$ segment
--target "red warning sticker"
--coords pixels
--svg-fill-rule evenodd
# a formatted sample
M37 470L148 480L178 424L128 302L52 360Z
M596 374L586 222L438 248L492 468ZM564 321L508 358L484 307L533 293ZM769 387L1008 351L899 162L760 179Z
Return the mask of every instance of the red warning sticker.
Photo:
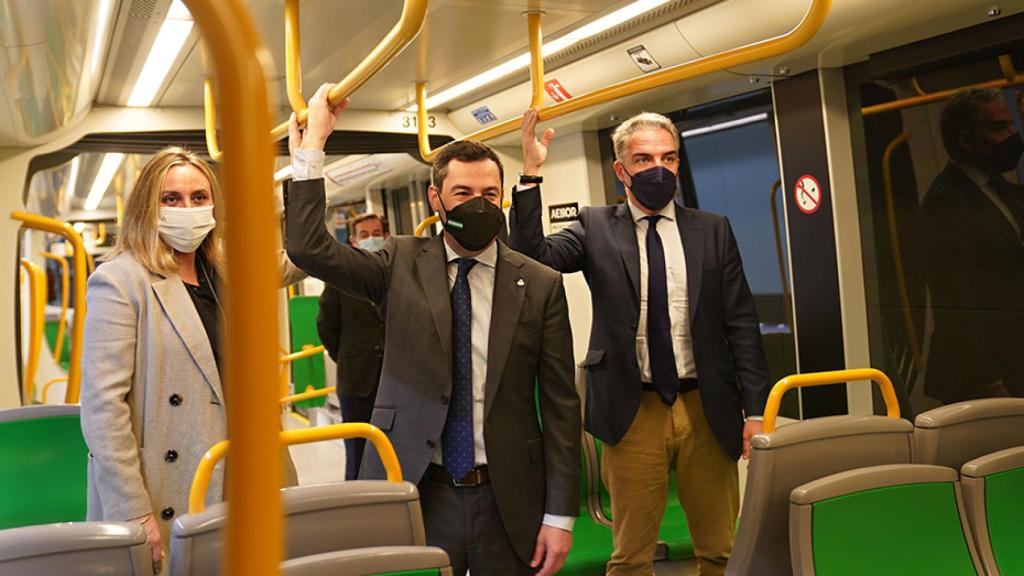
M794 189L794 196L797 208L805 214L812 214L816 212L821 204L822 194L820 186L817 180L812 175L806 174L798 178Z
M547 93L552 99L556 103L565 101L572 98L571 94L561 85L557 79L552 79L545 82L544 86Z

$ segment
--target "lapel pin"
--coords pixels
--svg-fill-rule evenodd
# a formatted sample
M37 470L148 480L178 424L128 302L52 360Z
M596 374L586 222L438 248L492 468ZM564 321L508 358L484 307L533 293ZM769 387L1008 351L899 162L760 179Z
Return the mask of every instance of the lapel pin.
M516 285L520 287L525 286L525 282L522 278L518 278Z

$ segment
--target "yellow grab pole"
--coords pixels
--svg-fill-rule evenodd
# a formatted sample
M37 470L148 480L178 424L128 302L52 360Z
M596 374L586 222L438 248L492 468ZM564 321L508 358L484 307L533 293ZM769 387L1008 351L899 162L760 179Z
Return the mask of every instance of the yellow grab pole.
M66 376L61 376L52 379L43 384L41 395L41 400L43 404L48 404L48 394L51 387L56 384L62 382L66 382L69 378Z
M11 217L22 222L24 227L62 235L71 244L73 273L74 314L72 323L70 360L68 374L69 378L65 396L65 403L74 404L79 402L82 367L82 345L84 337L84 324L87 311L86 298L87 266L86 253L81 235L69 224L55 219L20 211L12 211Z
M778 412L783 395L792 388L809 387L842 383L861 380L871 380L877 383L880 387L887 410L887 416L891 418L900 418L900 410L894 387L888 377L882 372L876 369L868 368L862 368L791 375L779 380L773 387L767 400L763 417L762 433L771 433L775 431Z
M999 62L1002 73L1003 72L1005 80L1009 83L1013 83L1020 80L1015 69L1012 59L1007 53L999 57Z
M919 371L923 370L923 365L921 351L914 324L907 288L905 274L895 213L891 167L891 157L895 148L907 141L912 134L908 131L904 131L891 141L885 148L882 160L883 178L888 226L890 237L890 249L893 260L904 322L913 358L914 367Z
M808 10L799 24L788 33L751 44L704 57L656 72L608 86L540 109L539 120L548 120L613 100L697 77L781 55L796 49L808 42L821 27L830 9L832 0L812 0ZM432 161L438 150L431 150L426 135L426 120L425 99L420 97L425 88L417 82L417 97L419 141L421 155L427 162ZM470 134L462 139L482 141L513 132L521 127L522 117L518 116Z
M204 80L204 111L205 139L208 153L213 161L220 162L223 155L218 143L216 129L216 112L213 81L211 77L207 76Z
M322 345L313 346L308 344L303 346L301 351L282 356L279 359L279 363L283 364L287 364L306 358L321 354L325 351L325 347Z
M529 47L531 59L530 71L532 95L530 107L539 109L543 106L545 93L544 86L544 67L542 49L543 38L541 25L542 13L538 11L532 11L527 14L528 22Z
M319 389L316 389L311 386L307 386L306 390L301 393L294 394L282 397L279 402L282 404L292 403L305 400L326 396L336 392L336 387L327 387Z
M244 0L184 0L204 37L215 68L220 99L231 104L221 111L224 130L222 171L226 221L226 259L230 281L226 283L225 394L232 402L228 411L228 436L234 445L225 493L231 505L226 528L226 573L230 576L261 576L277 574L282 552L281 507L279 491L283 475L279 452L279 410L275 377L278 325L277 316L258 313L277 309L276 289L279 282L273 235L259 232L275 228L272 179L274 150L267 136L271 126L267 79L262 63L271 60Z
M382 460L388 482L397 483L402 481L402 474L397 456L387 436L375 426L365 423L343 423L319 427L279 432L281 444L288 446L337 439L366 438L373 444ZM191 487L189 497L189 514L196 514L205 510L204 498L215 466L228 452L230 441L226 439L216 444L205 453L198 466ZM232 511L238 507L233 505ZM233 458L238 456L233 453Z
M100 222L97 226L97 237L95 241L96 245L101 245L105 244L108 237L107 232L106 223Z
M380 43L344 78L329 91L328 100L333 105L337 105L363 85L381 69L389 63L409 45L418 34L425 19L428 0L405 0L403 11L399 20ZM275 127L271 132L272 139L277 140L287 135L289 123L285 122ZM305 124L307 111L297 112L297 119L300 125Z
M293 111L297 114L304 113L308 107L302 93L301 63L300 54L301 43L300 30L300 17L299 0L285 0L285 61L287 96Z
M28 278L30 311L29 316L29 336L28 357L25 362L23 377L23 401L26 405L34 403L35 387L34 389L39 360L43 330L46 295L46 275L42 267L22 257L20 264L25 270Z
M42 252L41 255L46 258L57 262L61 268L61 309L53 353L55 362L59 364L63 349L66 327L67 312L69 307L70 275L69 264L65 258L49 252Z

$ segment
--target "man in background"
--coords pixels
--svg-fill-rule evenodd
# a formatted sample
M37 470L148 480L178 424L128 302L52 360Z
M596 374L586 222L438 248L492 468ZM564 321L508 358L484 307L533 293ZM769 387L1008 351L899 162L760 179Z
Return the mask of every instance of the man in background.
M343 422L370 422L384 355L384 321L381 309L369 301L348 296L326 284L318 305L317 327L320 339L331 358L337 365L337 391ZM349 222L349 244L355 247L372 252L380 251L388 234L385 223L379 215L365 212ZM346 480L357 480L366 439L346 439Z

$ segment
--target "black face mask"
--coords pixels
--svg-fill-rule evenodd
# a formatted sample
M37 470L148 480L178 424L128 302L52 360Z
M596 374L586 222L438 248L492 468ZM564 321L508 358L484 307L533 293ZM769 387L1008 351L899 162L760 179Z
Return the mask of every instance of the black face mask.
M647 209L657 211L665 207L674 197L678 186L677 176L668 169L662 166L656 166L631 175L627 174L631 179L630 190L638 202Z
M503 214L500 208L483 197L478 196L457 206L450 210L445 207L438 194L438 198L446 215L444 227L462 247L471 252L477 252L487 247L497 236L502 226Z
M995 171L1000 174L1013 170L1016 168L1024 151L1024 141L1018 132L991 146L989 157L990 164Z

